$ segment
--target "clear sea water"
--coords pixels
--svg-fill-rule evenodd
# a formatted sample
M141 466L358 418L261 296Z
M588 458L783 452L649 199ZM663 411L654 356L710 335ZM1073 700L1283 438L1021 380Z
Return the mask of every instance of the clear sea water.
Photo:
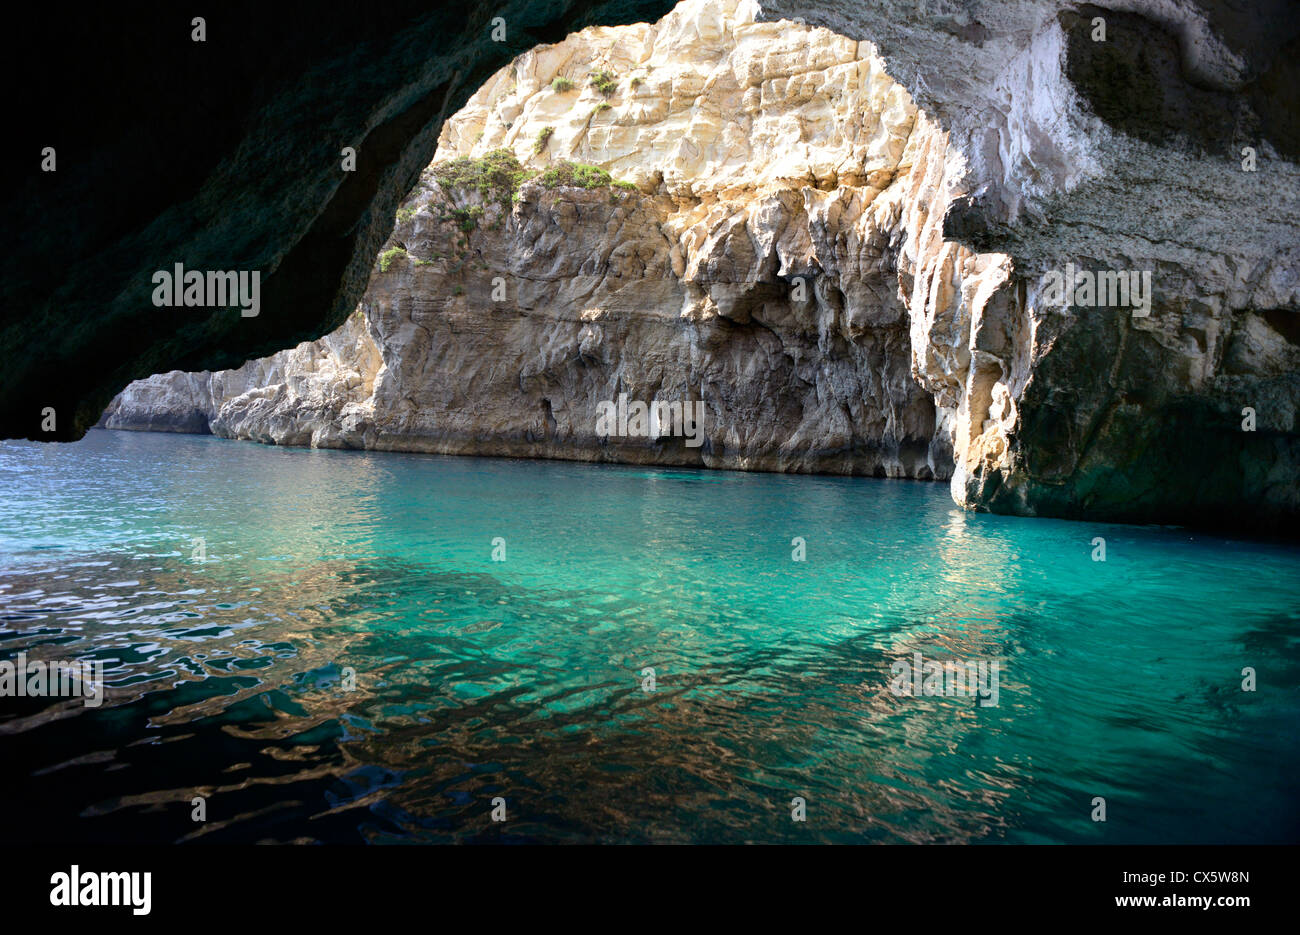
M276 448L205 437L95 431L75 445L0 444L0 659L91 659L104 663L108 698L96 709L77 699L0 698L4 840L253 842L1292 842L1299 841L1300 547L1152 528L967 514L953 506L945 484ZM999 702L892 694L890 663L923 658L1000 661ZM206 798L207 822L192 821L194 796ZM1257 691L1242 691L1243 667L1257 671ZM793 798L805 799L807 822L791 820ZM1092 821L1095 796L1106 798L1106 822ZM792 561L794 537L806 540L806 562ZM1092 560L1096 536L1105 537L1106 562ZM505 539L505 562L492 561L494 538ZM506 822L492 821L494 798L504 799ZM655 668L655 692L643 691L644 668ZM193 538L205 539L206 561L193 558Z

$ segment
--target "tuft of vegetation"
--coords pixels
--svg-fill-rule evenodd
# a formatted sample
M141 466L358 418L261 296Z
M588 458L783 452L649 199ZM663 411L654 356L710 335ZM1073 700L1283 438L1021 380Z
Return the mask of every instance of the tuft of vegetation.
M468 233L473 231L484 214L484 208L478 205L474 205L466 208L453 209L452 214L462 232Z
M507 211L521 183L533 174L530 170L524 169L510 149L496 149L479 158L461 157L434 167L434 176L445 189L469 189L479 192L484 198L498 201Z
M564 93L574 89L574 83L566 77L560 76L556 76L551 83L552 90L557 93Z
M630 85L633 89L639 86L643 83L643 78L639 76L636 76L630 79Z
M404 223L410 221L418 210L416 206L406 206L398 209L396 213L396 217L399 222Z
M636 190L636 186L630 182L613 180L607 171L597 166L563 161L545 170L539 177L539 182L548 189L563 187L577 187L585 189L594 189L604 187L611 187L623 190Z
M546 126L540 130L534 142L533 150L535 154L540 154L546 147L555 130L554 126Z
M615 74L602 70L594 70L589 73L590 83L599 93L608 98L614 94L617 89L618 81Z
M607 110L611 109L611 105L606 101L602 101L593 109L593 116Z
M611 199L615 190L624 191L639 191L637 187L632 181L614 180L606 170L594 165L562 161L548 168L538 176L539 183L547 189L566 187L576 187L586 189L611 188Z
M407 259L407 251L402 246L395 246L382 252L379 257L379 264L380 272L386 273L394 262L399 259Z
M609 173L597 166L563 161L545 170L539 180L543 186L549 189L560 187L577 187L589 189L607 186L612 182Z

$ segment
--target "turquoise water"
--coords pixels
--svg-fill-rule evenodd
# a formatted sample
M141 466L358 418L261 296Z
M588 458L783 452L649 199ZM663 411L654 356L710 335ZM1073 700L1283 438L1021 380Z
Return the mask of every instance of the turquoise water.
M1221 842L1298 840L1300 548L1160 529L963 514L941 484L275 448L203 437L94 431L74 445L0 443L0 658L91 659L104 663L108 699L96 709L76 699L0 698L6 839L87 841L1042 842ZM923 658L1000 661L999 702L892 694L891 662ZM194 795L206 797L207 822L192 821ZM1257 670L1258 691L1240 690L1246 666ZM791 821L793 797L805 799L807 822ZM1094 796L1106 798L1107 821L1092 821ZM806 540L806 562L792 561L793 538ZM1106 562L1093 561L1095 536L1105 537ZM505 539L505 562L492 561L494 538ZM491 820L496 797L505 800L506 822ZM643 691L644 668L655 668L655 692ZM205 561L194 559L193 538L205 539Z

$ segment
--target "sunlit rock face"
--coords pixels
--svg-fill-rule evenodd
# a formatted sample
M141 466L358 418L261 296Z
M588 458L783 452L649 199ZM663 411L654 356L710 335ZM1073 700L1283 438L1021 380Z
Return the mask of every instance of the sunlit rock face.
M898 284L901 252L910 271L943 261L961 287L928 302L934 316L974 297L978 283L1006 278L997 258L978 260L965 247L944 247L931 204L945 175L943 134L921 116L866 44L790 23L755 23L753 5L691 1L657 24L593 29L528 53L490 79L444 128L435 163L509 149L527 166L540 171L566 161L599 166L624 185L548 185L545 175L524 183L516 196L445 184L430 169L405 203L360 307L382 363L353 384L374 386L368 400L324 394L297 373L314 354L333 360L322 341L244 368L284 382L268 387L218 374L203 393L217 434L285 443L932 478L950 476L954 398L934 401L943 366L914 379L913 326ZM601 402L703 404L699 431L652 438L611 435L600 425ZM131 425L134 400L153 398L134 387L118 402L106 425ZM170 374L154 382L186 392L192 383ZM605 73L616 86L602 90L592 73Z
M219 434L315 444L946 477L959 504L999 512L1294 531L1300 508L1296 411L1300 398L1300 185L1295 80L1297 23L1274 3L1220 17L1218 5L1128 0L1120 11L1037 2L831 0L823 4L684 4L658 24L589 31L527 54L489 80L442 132L438 160L508 148L535 170L566 159L599 165L638 190L524 187L509 215L493 200L422 177L386 247L407 250L373 276L361 306L382 365L349 413L314 405L305 431L293 391L259 394L257 407L210 393L210 423ZM618 396L704 400L706 444L596 437L594 404ZM1051 294L1052 272L1151 274L1143 309ZM618 84L608 99L589 83L592 70L611 72ZM462 244L456 213L484 209Z
M380 354L361 316L355 312L339 329L324 338L266 358L250 361L238 369L218 372L187 373L176 371L134 382L113 400L100 421L104 428L217 434L277 444L338 447L352 425L369 420L373 380L381 365Z
M890 72L948 133L951 200L941 232L951 242L1007 256L1012 272L1000 285L986 278L968 303L943 303L934 315L902 275L921 377L956 408L954 498L966 506L1000 512L1115 520L1172 522L1293 533L1300 515L1300 439L1295 418L1300 399L1300 172L1300 107L1293 92L1300 68L1300 21L1288 3L1229 4L1126 0L1111 9L1022 0L983 1L832 0L814 5L777 0L764 4L766 17L796 16L875 43ZM1094 271L1150 271L1152 292L1149 313L1084 301L1063 306L1044 294L1044 277L1069 265ZM957 287L947 272L933 266L916 279L939 291Z

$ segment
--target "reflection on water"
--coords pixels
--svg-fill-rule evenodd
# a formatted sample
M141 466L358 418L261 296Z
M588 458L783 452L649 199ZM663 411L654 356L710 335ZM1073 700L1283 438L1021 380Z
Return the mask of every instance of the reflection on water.
M98 710L71 699L0 698L0 748L6 756L6 840L329 841L1107 842L1296 840L1299 824L1292 775L1299 764L1297 632L1300 550L1161 530L970 515L955 510L942 485L269 448L208 438L95 432L76 445L0 445L0 658L95 660L104 664L108 699ZM967 697L897 697L889 691L891 662L912 656L1002 661L999 705L983 708ZM1108 798L1108 822L1089 820L1094 795ZM1259 671L1259 692L1239 690L1244 666ZM193 796L207 797L207 823L190 820ZM1093 536L1107 537L1107 562L1091 562ZM792 797L807 800L807 823L790 821ZM490 801L505 798L509 821L493 823ZM807 561L791 561L793 537L806 539ZM490 560L496 536L507 540L507 562ZM654 667L657 692L641 691L645 668Z

